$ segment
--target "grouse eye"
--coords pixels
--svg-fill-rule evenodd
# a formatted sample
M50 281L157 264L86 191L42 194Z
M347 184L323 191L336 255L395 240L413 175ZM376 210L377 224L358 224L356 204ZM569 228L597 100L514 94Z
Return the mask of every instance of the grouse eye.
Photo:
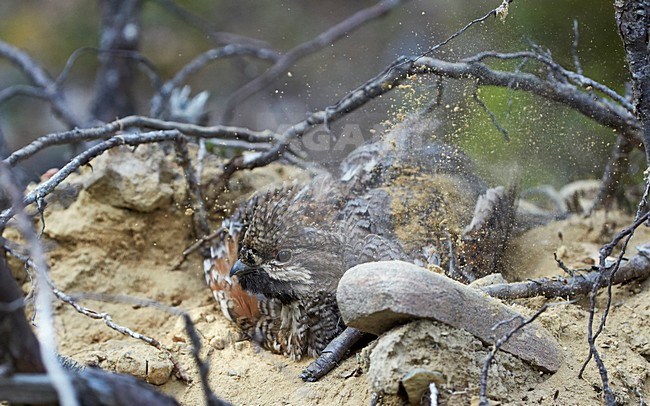
M287 250L283 250L279 251L276 257L276 259L277 261L282 263L287 262L291 259L292 253L291 255L291 251Z

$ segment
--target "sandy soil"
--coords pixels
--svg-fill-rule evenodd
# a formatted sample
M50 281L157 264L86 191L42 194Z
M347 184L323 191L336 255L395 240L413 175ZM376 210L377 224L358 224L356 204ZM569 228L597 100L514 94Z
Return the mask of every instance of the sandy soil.
M211 362L210 385L219 396L237 405L369 405L372 393L367 379L368 349L349 358L319 383L303 383L297 376L310 360L298 362L254 348L251 343L241 340L238 331L223 317L206 286L198 256L192 256L177 270L172 270L186 247L191 246L191 212L187 206L182 175L172 160L141 147L133 154L113 150L74 177L62 190L70 192L66 204L51 204L46 211L44 233L52 267L52 277L60 289L69 293L88 291L117 295L123 294L152 299L189 311L204 342L201 354ZM87 307L110 314L115 322L160 341L169 351L162 352L108 328L101 320L93 320L77 313L72 307L59 302L56 316L61 352L81 362L143 377L176 397L184 405L203 404L200 384L186 384L173 376L170 355L178 360L184 371L194 378L198 377L189 352L189 342L179 319L159 310L135 306L85 301ZM552 307L539 319L557 339L564 353L564 364L556 374L542 374L510 355L500 355L490 373L489 397L502 404L547 404L580 405L601 403L600 378L592 362L582 380L576 374L588 352L586 340L586 299L573 304ZM650 281L614 288L614 299L609 321L598 343L609 372L613 388L622 404L640 404L640 395L650 399ZM576 217L535 229L517 239L509 253L510 267L505 276L512 280L560 274L552 258L556 251L569 266L586 267L593 263L600 245L631 220L620 213L597 213L589 218ZM442 328L432 340L445 344L431 347L431 356L424 354L419 362L442 373L441 400L449 405L476 402L478 391L477 369L489 349L465 333ZM227 207L257 186L303 175L293 170L275 166L238 175L237 191L218 203ZM154 173L143 171L146 187L128 185L118 168L125 163L142 169L155 164ZM518 301L511 306L526 314L532 314L545 302L538 298ZM650 241L650 232L642 228L629 246ZM400 404L398 398L387 396L381 400L387 404ZM444 356L445 351L460 351L465 356ZM29 281L24 281L25 292L30 289Z

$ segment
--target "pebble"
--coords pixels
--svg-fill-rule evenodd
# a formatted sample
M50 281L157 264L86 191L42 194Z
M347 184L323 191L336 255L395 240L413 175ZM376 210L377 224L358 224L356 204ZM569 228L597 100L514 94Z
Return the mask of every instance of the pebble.
M445 379L442 373L438 371L432 371L422 368L416 368L405 374L401 382L406 392L411 405L420 405L422 396L429 387L430 383L434 382L435 383L441 385L445 383Z
M209 342L210 346L218 350L223 350L225 347L225 340L222 338L218 337L213 337Z

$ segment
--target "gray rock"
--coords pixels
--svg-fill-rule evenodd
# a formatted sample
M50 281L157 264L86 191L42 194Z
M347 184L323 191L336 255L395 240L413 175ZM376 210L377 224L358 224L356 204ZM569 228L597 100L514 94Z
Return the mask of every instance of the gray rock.
M110 150L93 160L93 171L86 181L86 189L95 199L119 208L126 208L142 212L149 212L170 204L174 195L169 170L170 165L160 148L155 145L141 145L133 153L129 147L121 147Z
M397 325L421 318L436 320L469 332L486 343L492 343L516 326L517 318L526 318L501 302L467 286L409 263L398 261L384 261L358 265L347 271L339 282L337 300L342 317L347 325L369 333L379 335ZM555 372L561 366L562 356L556 340L539 324L531 323L513 336L500 348L546 371Z
M490 349L482 344L480 340L467 332L433 320L418 320L393 329L379 338L369 357L369 366L366 376L371 386L371 390L393 400L406 394L411 404L419 404L431 381L435 383L439 391L439 400L441 404L470 404L470 398L476 393L484 361ZM510 354L499 352L494 359L488 377L490 399L515 403L521 398L511 398L523 387L534 387L546 379L536 368ZM450 398L451 392L456 394ZM386 404L402 404L396 402Z
M170 378L173 369L173 365L168 355L150 346L144 345L139 345L135 346L128 346L109 355L116 360L115 367L116 372L128 374L144 380L155 385L161 385L167 382Z
M483 277L471 282L468 286L475 288L484 286L488 286L498 284L507 283L507 282L501 273L494 273Z

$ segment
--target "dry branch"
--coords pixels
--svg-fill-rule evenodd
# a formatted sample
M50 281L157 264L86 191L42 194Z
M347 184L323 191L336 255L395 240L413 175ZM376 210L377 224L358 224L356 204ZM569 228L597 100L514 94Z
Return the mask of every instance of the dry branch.
M607 267L605 277L600 276L602 272L598 269L588 273L569 277L542 278L520 282L491 285L479 288L490 296L505 300L543 296L547 298L574 298L578 296L588 294L596 285L598 289L607 286L609 275L613 273L614 267ZM639 253L623 263L611 279L613 284L625 284L635 281L641 281L650 277L650 244L638 247Z
M72 299L87 299L107 302L122 303L144 307L149 307L163 311L173 315L182 317L184 322L186 332L191 341L192 349L192 354L199 370L200 379L207 404L211 406L225 406L230 404L218 398L211 389L208 382L209 369L209 365L200 358L201 340L189 315L184 311L178 308L168 306L156 301L147 299L143 299L125 295L112 295L93 293L77 293Z
M96 91L91 110L94 118L103 121L134 114L136 110L135 85L136 76L134 72L135 64L133 60L121 58L113 58L110 53L102 53L99 58L100 66L96 73L95 86ZM99 49L113 51L121 50L126 51L134 51L138 49L141 31L140 16L142 0L100 0L98 3L101 16L101 23L99 43Z
M210 62L227 57L238 57L251 56L259 59L272 61L276 60L276 54L274 50L244 45L238 45L230 44L223 47L209 50L199 55L175 74L173 78L166 82L152 99L150 113L152 117L160 117L165 111L166 104L173 89L181 86L189 77L197 72Z
M647 161L650 166L650 52L649 48L650 28L650 0L615 0L615 13L616 21L626 53L630 74L631 72L634 97L634 106L642 127Z
M210 22L182 7L172 0L154 0L159 4L181 19L185 21L191 26L203 32L208 35L209 39L218 44L225 45L230 44L252 46L260 48L270 48L270 43L259 39L248 37L238 34L227 32L216 31ZM277 60L280 56L276 51L274 60Z
M101 49L93 47L82 47L74 51L68 58L64 67L57 77L55 82L57 86L61 88L68 77L74 65L80 57L88 53L94 53L111 57L133 60L142 68L149 78L153 88L157 90L162 86L162 82L155 65L150 59L135 50L113 49Z
M5 42L0 39L0 57L6 58L28 77L35 87L43 90L47 98L51 102L52 109L56 116L69 127L79 127L84 123L74 114L67 103L64 96L58 89L55 83L45 69L35 61L24 51Z
M47 276L48 268L43 247L34 229L34 224L24 211L24 204L21 192L16 185L10 167L2 162L0 166L0 186L11 199L12 207L17 219L17 227L26 241L30 255L36 267L37 275L35 290L35 312L38 311L39 317L38 333L39 337L42 361L48 376L55 388L61 402L66 405L74 406L78 404L72 383L60 364L57 355L56 332L54 325L52 300L53 295L47 283ZM5 229L3 224L0 229Z
M14 152L3 161L12 166L32 156L43 149L51 146L84 141L104 139L124 130L136 128L145 128L159 130L175 130L186 135L202 138L210 138L218 146L255 150L268 148L270 143L279 136L270 131L253 131L246 128L219 125L215 126L205 127L192 124L167 121L141 116L130 116L110 122L101 126L83 129L76 129L64 132L50 134L40 137L24 147Z
M232 120L234 111L240 104L251 96L267 87L298 60L308 55L316 52L344 37L369 22L385 15L404 1L401 0L382 0L375 5L359 11L310 40L298 45L283 55L264 73L246 84L232 94L227 102L222 122L228 123Z
M492 69L484 63L476 62L452 62L426 57L412 58L402 57L394 62L381 73L347 95L335 104L321 111L311 114L304 120L290 127L279 139L269 151L234 158L224 166L223 181L227 180L236 170L249 169L266 165L280 158L287 150L291 141L300 137L307 131L316 125L330 123L351 112L393 89L412 75L433 75L456 79L473 79L481 86L499 86L532 93L575 109L602 125L615 129L636 146L641 142L639 122L629 111L615 102L602 98L594 100L593 96L571 84L546 80L529 73L515 73Z
M524 321L521 316L517 316L511 319L499 323L493 327L493 330L501 326L501 325L510 323L516 320L520 321L520 323L504 334L495 342L492 349L488 354L484 362L481 373L479 395L479 406L489 406L490 403L487 398L487 383L489 368L496 353L512 337L523 328L536 320L551 304L546 303L532 316ZM552 305L565 304L566 303L557 303Z

